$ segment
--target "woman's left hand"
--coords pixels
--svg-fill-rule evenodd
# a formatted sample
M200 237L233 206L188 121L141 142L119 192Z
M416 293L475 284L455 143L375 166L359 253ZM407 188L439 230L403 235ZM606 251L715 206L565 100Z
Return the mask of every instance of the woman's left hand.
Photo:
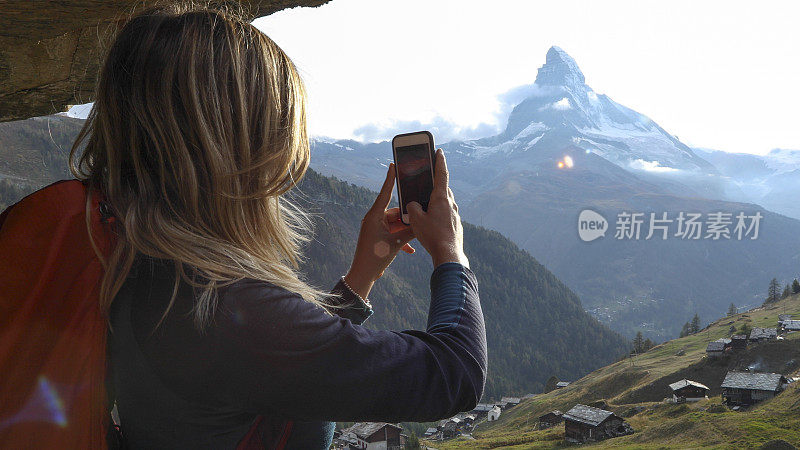
M414 237L411 227L402 223L399 208L387 209L390 203L396 175L394 164L390 164L384 184L373 205L363 218L357 245L352 264L345 278L345 282L357 293L362 297L366 299L375 281L382 276L384 271L391 263L401 249L410 254L416 250L408 244Z

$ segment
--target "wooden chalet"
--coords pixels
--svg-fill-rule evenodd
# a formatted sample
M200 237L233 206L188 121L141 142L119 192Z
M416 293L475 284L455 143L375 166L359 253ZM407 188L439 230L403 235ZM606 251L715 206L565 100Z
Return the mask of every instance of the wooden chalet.
M582 443L595 441L632 434L633 430L630 426L624 419L609 411L585 405L578 404L563 415L565 427L565 439L570 442Z
M750 334L749 341L752 343L756 343L763 342L771 340L775 340L777 337L777 329L769 328L762 328L756 327L752 329Z
M787 320L785 321L784 321L781 327L781 331L784 332L800 331L800 320Z
M521 398L515 397L502 397L500 402L505 404L505 406L501 409L505 409L513 407L517 405L521 402Z
M540 416L538 421L539 425L539 429L544 429L552 427L564 421L563 414L560 410L553 410L549 412Z
M494 406L493 404L485 403L478 403L475 407L471 412L471 413L475 414L479 418L487 415L489 411L491 411Z
M709 342L706 350L707 356L712 357L717 357L721 356L732 349L732 339L723 338L712 342Z
M732 350L737 351L746 350L748 343L748 335L731 335L732 346Z
M789 382L783 375L776 373L758 373L729 371L721 385L723 402L730 406L748 406L773 397L782 391Z
M673 392L673 401L680 403L688 401L698 401L706 398L709 391L708 387L700 383L690 380L684 379L668 385Z
M372 450L375 449L398 450L402 449L401 434L402 428L398 425L389 423L377 422L379 423L367 422L361 422L353 425L341 431L341 435L338 438L339 443L346 449Z

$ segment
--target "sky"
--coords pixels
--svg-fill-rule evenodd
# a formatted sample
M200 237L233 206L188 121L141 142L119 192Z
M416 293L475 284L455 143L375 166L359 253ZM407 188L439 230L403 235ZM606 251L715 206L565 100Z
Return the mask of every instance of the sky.
M592 89L653 119L688 145L737 152L764 154L774 148L800 148L800 1L566 0L482 0L334 0L320 8L295 8L254 20L254 24L279 44L296 63L309 91L309 123L311 135L372 140L390 137L398 130L437 129L437 141L492 135L505 125L506 115L533 81L550 45L558 45L577 61Z

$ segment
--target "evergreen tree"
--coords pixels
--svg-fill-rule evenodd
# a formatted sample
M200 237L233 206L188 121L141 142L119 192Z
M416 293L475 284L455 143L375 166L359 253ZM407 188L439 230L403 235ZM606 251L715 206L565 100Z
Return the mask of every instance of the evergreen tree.
M633 340L633 353L640 353L644 351L643 349L644 345L644 340L643 335L641 331L638 331L634 339Z
M655 346L655 344L650 338L646 338L644 342L644 347L643 351L647 351Z
M782 293L781 298L782 299L788 298L791 294L791 288L790 284L786 284L786 285Z
M780 288L780 284L775 277L769 282L768 292L768 296L765 303L771 303L775 302L779 300L781 291Z
M799 283L798 279L794 279L793 283L792 284L792 293L795 294L799 294L800 292L800 281Z
M737 314L738 310L735 304L733 303L732 302L729 306L727 314L728 316L732 316L736 314Z
M416 433L412 431L409 435L406 444L405 448L409 450L417 450L421 449L421 445L418 437Z
M556 389L556 384L560 381L558 377L554 376L551 376L547 381L545 385L544 393L547 393L552 391Z
M690 334L694 334L700 331L700 319L697 313L696 313L693 318L691 322L690 330Z
M690 324L691 323L687 322L683 325L681 332L680 333L680 337L685 337L691 334L690 331Z

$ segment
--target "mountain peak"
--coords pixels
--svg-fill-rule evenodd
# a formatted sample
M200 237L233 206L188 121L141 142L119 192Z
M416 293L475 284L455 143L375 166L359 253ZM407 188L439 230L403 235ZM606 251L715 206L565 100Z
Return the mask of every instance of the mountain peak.
M541 85L570 86L580 86L585 84L585 79L583 74L574 59L558 46L552 46L548 51L546 57L546 62L538 71L536 80L536 84Z

